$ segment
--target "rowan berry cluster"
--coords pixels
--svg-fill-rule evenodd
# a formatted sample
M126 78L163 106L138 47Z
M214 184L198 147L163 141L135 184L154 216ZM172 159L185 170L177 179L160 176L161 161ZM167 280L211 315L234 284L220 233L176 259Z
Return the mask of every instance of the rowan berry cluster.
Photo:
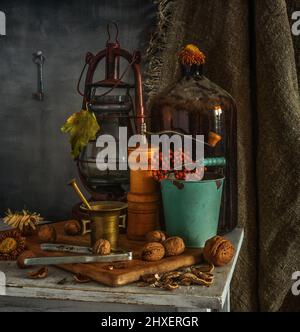
M153 156L153 164L159 165L159 170L152 170L152 175L156 181L160 181L164 180L170 176L170 174L174 174L175 179L180 180L186 180L188 175L193 175L193 180L201 180L202 171L201 168L197 167L192 170L188 169L192 167L187 167L187 165L191 166L194 163L190 153L181 151L175 151L170 150L170 156L161 152L158 153Z

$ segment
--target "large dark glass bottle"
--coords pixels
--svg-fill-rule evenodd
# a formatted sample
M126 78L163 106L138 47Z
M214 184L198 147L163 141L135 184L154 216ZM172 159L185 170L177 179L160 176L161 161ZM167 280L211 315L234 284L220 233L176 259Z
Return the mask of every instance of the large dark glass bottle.
M230 94L212 82L202 74L203 65L192 65L182 65L182 77L177 83L165 89L164 91L154 98L150 108L151 114L151 131L155 132L165 130L172 130L191 135L205 135L205 142L209 142L209 135L212 131L223 138L215 147L205 146L205 157L226 157L226 166L209 169L208 171L216 172L226 178L219 223L219 234L228 232L237 226L237 173L236 104Z

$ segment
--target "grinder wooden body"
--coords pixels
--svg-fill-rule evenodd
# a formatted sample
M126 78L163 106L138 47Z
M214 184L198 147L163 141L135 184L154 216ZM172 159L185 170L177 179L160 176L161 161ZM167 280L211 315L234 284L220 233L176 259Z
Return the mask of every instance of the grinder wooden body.
M130 170L130 191L127 195L128 208L127 231L127 237L131 240L143 241L147 232L157 229L159 224L160 195L157 182L153 179L151 169L145 170ZM150 157L155 150L147 149L143 151ZM130 148L129 153L130 154L132 150Z

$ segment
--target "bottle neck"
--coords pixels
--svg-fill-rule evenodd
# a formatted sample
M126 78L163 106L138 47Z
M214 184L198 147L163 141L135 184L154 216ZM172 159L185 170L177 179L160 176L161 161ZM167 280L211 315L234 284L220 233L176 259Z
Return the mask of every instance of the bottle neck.
M182 65L182 72L184 77L188 79L192 79L190 78L196 79L200 79L203 75L203 65Z

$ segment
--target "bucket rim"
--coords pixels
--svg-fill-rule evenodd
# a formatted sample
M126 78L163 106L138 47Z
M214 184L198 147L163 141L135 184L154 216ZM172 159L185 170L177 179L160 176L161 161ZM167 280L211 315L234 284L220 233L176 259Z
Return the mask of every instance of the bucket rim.
M225 177L218 177L215 179L209 179L197 181L178 180L176 179L165 179L160 182L162 183L166 181L170 182L174 182L188 184L194 184L205 183L219 181L224 181L225 179Z

